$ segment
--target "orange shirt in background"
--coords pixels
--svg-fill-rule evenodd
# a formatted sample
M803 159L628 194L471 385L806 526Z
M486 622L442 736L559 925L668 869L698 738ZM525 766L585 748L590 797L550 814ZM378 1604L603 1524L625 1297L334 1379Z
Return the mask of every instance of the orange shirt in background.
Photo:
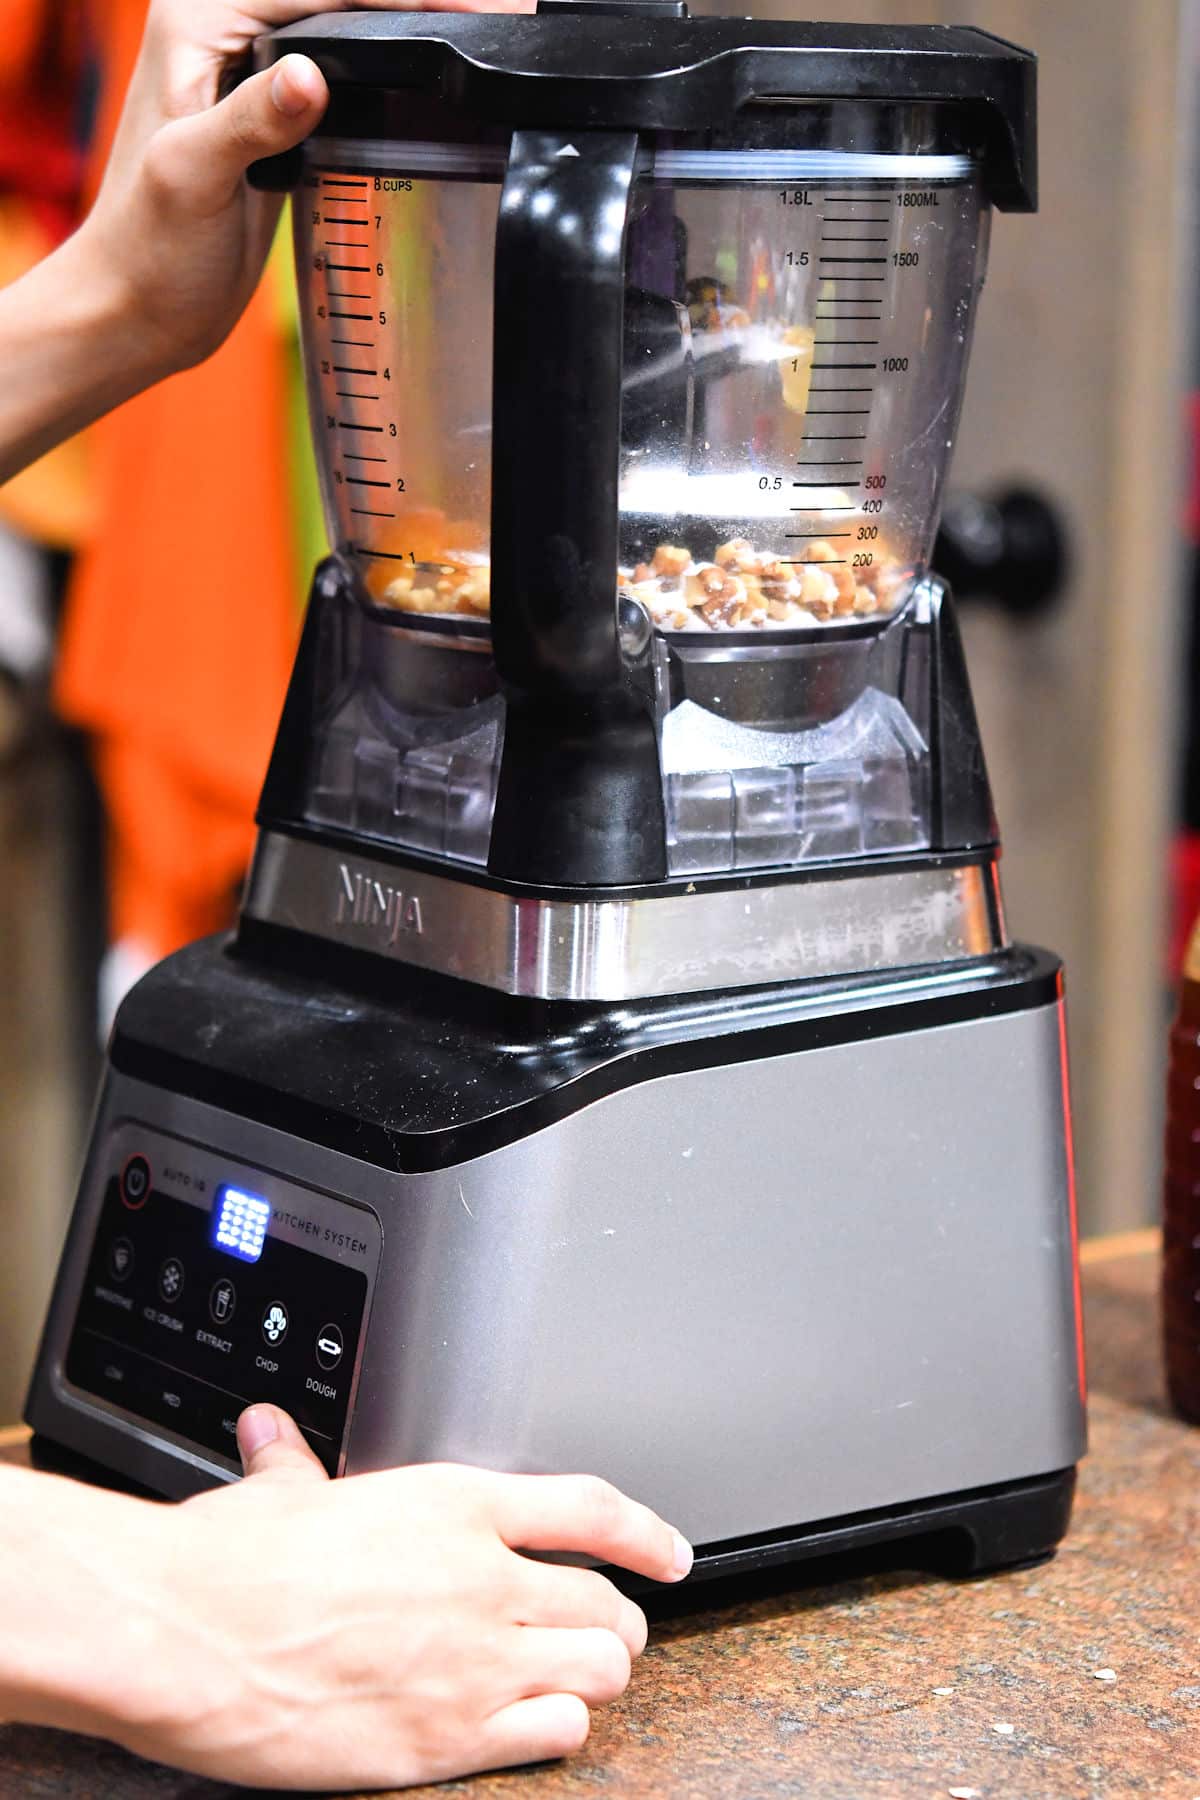
M90 436L100 524L79 559L65 620L55 688L62 715L90 734L110 827L110 937L157 955L227 923L253 843L253 815L285 689L295 644L299 580L290 541L285 344L277 312L264 285L226 345L204 366L172 378L101 421ZM94 170L101 170L140 41L147 0L90 0L102 68L103 96Z

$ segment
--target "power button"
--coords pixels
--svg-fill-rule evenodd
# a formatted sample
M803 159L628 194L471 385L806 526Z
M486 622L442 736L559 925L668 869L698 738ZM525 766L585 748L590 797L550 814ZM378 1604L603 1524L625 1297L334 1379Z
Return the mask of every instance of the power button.
M144 1206L149 1194L151 1182L150 1165L144 1156L136 1154L126 1160L120 1176L120 1192L123 1203L128 1209L139 1210Z

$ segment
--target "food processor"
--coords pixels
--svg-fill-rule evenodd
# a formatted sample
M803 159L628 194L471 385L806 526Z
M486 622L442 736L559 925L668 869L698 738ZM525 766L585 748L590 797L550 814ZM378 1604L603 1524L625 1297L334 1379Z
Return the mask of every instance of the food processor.
M320 135L254 177L291 193L309 401L332 552L318 570L259 814L260 837L236 932L169 957L124 1002L27 1410L38 1438L167 1496L235 1477L237 1412L261 1399L290 1407L331 1474L444 1458L520 1471L595 1470L672 1518L697 1546L699 1576L888 1542L904 1557L981 1570L1045 1554L1065 1530L1085 1421L1061 971L1054 956L1010 941L1001 906L996 825L952 600L927 567L986 263L990 211L1035 206L1034 59L983 31L703 18L656 0L543 0L534 16L330 13L264 39L258 66L296 50L320 63L333 95Z

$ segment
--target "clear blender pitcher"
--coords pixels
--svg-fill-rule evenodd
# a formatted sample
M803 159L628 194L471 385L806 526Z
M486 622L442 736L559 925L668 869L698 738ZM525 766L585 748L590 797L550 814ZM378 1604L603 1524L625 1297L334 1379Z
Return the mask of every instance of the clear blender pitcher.
M988 217L976 168L964 155L662 150L635 179L626 260L619 587L670 635L803 630L895 613L926 566L961 393L976 295L983 281ZM381 605L439 620L488 617L492 439L492 269L504 157L456 149L452 179L444 146L377 143L364 155L345 139L310 144L305 206L297 208L297 263L306 280L306 339L331 540L358 562L366 589ZM555 404L533 381L527 403L535 411Z
M1019 159L996 121L1018 111L1025 59L984 34L930 29L901 33L674 17L596 18L580 4L529 19L408 21L361 15L361 89L307 146L293 214L312 417L331 545L355 578L357 612L342 628L344 668L317 720L309 818L518 879L554 879L530 828L516 850L497 849L495 819L509 735L509 826L531 781L562 779L565 811L608 806L616 837L662 843L560 868L559 879L603 883L803 865L933 846L926 577L986 257L990 203L1028 205ZM698 67L741 82L737 105L681 107L661 129L626 128L638 83L692 76ZM475 110L427 94L431 38L452 58L463 30L495 81L476 76ZM562 708L609 721L563 757ZM584 800L569 764L590 757L612 777ZM337 22L340 78L350 70L345 17ZM293 34L319 56L321 21ZM587 129L571 119L591 83ZM516 756L514 704L529 742Z

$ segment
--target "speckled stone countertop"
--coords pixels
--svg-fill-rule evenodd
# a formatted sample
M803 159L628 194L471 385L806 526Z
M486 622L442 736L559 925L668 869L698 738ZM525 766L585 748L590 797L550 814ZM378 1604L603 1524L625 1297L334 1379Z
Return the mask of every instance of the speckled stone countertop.
M1031 1570L964 1583L898 1573L759 1597L658 1625L624 1700L597 1715L590 1744L573 1762L419 1790L480 1800L565 1800L590 1795L662 1800L920 1800L963 1794L982 1800L1200 1800L1200 1436L1168 1415L1160 1375L1155 1294L1158 1266L1152 1237L1089 1247L1085 1277L1090 1362L1092 1451L1083 1466L1073 1528L1055 1560ZM85 1800L215 1800L234 1791L138 1762L107 1746L46 1731L0 1729L0 1796Z

